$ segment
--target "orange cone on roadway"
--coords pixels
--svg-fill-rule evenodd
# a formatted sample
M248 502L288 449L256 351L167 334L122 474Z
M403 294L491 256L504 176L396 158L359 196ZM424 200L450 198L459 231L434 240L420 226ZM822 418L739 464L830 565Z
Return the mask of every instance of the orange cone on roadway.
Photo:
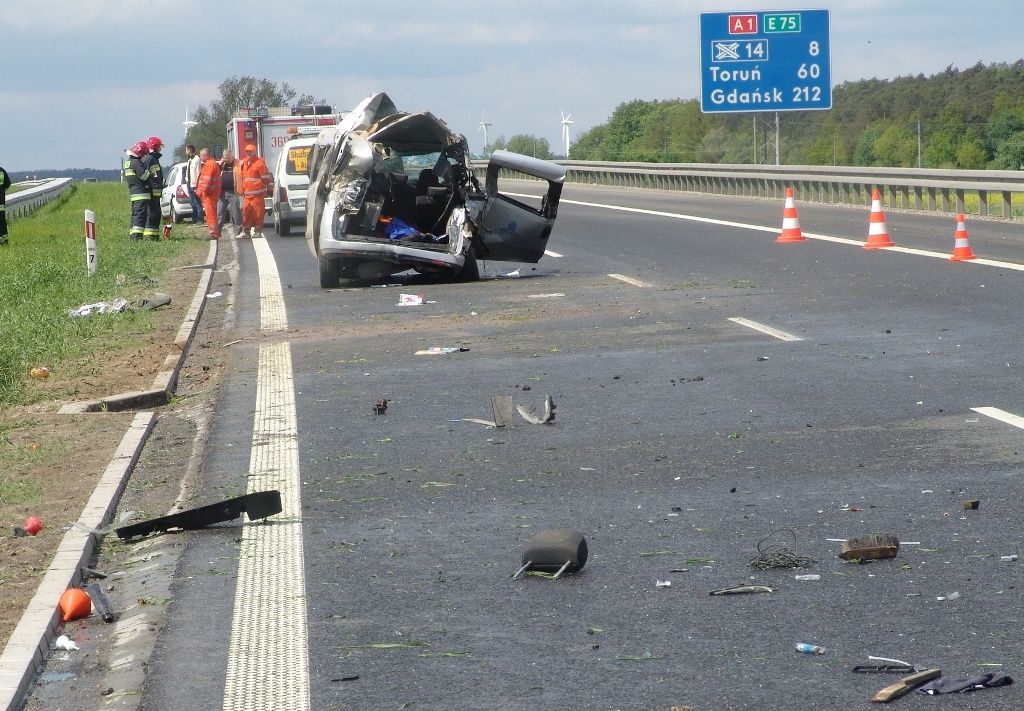
M59 600L59 607L61 611L63 621L68 622L77 619L87 617L91 614L92 604L91 599L85 591L79 588L67 588Z
M803 236L801 231L792 188L787 187L783 215L783 220L782 229L779 235L775 241L780 243L806 241L806 237Z
M954 235L955 240L953 252L950 258L951 261L971 260L976 258L969 244L968 238L969 234L965 226L965 217L962 213L957 215L957 226Z
M880 192L875 188L872 193L872 203L869 218L869 227L867 240L863 247L866 249L874 249L895 246L888 233L887 227L881 205L881 199Z

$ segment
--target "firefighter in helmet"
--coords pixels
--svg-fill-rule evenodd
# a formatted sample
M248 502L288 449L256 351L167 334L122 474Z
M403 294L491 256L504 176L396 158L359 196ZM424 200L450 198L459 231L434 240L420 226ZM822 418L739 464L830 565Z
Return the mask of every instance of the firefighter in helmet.
M135 241L141 240L144 235L151 196L150 177L149 170L142 164L142 159L149 151L146 141L139 141L126 151L126 156L123 162L123 177L128 186L131 204L131 219L130 238Z
M254 144L247 144L245 148L246 156L239 164L237 175L241 182L241 192L244 198L242 213L242 228L238 237L242 237L248 229L253 237L264 237L262 230L263 226L265 209L264 198L268 195L272 185L272 178L265 162L262 158L256 155L256 148Z
M143 236L153 240L160 240L161 209L160 204L161 194L164 186L162 168L159 161L162 155L160 150L164 144L158 136L150 136L146 142L149 151L142 159L142 165L149 173L150 200L148 204L147 217Z

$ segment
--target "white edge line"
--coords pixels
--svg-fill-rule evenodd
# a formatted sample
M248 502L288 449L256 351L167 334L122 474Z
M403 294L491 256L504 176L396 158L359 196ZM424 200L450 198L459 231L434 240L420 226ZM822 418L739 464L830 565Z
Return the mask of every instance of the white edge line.
M609 273L608 276L640 288L647 288L651 286L649 283L616 273Z
M802 338L757 322L740 317L733 317L728 320L779 339L785 341L802 341Z
M554 258L562 258L563 256L562 254L549 250L545 250L544 253L547 256Z
M1020 429L1024 429L1024 417L1019 416L994 407L975 407L970 410L986 416L992 418Z

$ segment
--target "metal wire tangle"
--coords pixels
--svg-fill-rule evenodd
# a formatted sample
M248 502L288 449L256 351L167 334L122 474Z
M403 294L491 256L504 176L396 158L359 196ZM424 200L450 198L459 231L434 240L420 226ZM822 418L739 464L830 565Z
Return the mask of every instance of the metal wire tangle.
M770 533L760 540L757 545L758 554L750 560L750 565L761 570L776 568L798 569L812 566L816 561L812 558L800 555L792 550L780 544L766 544L770 539L781 533L788 533L792 539L792 544L796 544L796 531L792 528L780 528Z

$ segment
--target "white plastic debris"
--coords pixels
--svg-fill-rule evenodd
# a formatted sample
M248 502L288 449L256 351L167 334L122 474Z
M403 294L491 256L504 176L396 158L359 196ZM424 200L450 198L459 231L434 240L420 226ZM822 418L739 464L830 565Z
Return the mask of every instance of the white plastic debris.
M671 587L671 581L669 580L661 581L663 580L656 580L656 588L662 588Z
M58 649L70 651L76 651L80 649L78 645L66 635L60 635L55 642L55 647Z
M937 601L955 600L960 597L960 592L951 592L944 596L937 596Z
M800 581L816 581L820 580L821 575L817 574L799 574L794 576L795 580Z
M88 317L94 314L121 313L127 306L127 300L122 298L117 298L110 302L98 302L90 304L85 304L68 311L69 316L74 317Z
M221 291L215 291L217 292L213 292L206 295L206 298L210 299L217 298L218 298L224 295Z
M1015 562L1018 560L1018 556L1015 554L1006 555L1000 556L1000 562Z
M424 303L422 295L401 293L398 306L421 305Z

